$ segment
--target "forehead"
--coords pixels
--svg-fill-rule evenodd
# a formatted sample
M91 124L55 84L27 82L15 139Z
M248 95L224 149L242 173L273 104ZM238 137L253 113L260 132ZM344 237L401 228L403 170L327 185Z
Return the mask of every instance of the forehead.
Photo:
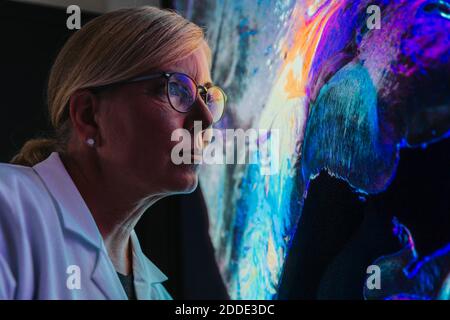
M204 84L210 82L212 82L210 72L208 60L205 51L202 49L198 49L188 57L178 61L168 67L166 71L171 72L179 72L184 73L188 75L194 79L198 84Z

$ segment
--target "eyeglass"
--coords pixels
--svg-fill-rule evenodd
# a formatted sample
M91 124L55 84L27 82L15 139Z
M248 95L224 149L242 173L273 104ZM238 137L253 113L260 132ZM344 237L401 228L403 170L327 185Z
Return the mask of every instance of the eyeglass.
M132 83L156 79L161 77L166 79L166 94L169 102L172 108L179 112L184 113L190 112L199 94L207 106L212 115L214 123L218 122L223 115L227 98L227 97L223 90L218 86L198 85L194 79L184 73L174 72L162 72L153 74L142 76L128 80L103 86L96 87L91 89L97 92L111 86L116 85Z

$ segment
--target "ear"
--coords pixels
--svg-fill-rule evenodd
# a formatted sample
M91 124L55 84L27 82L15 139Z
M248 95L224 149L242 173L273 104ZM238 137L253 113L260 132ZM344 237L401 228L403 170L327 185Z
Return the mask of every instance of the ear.
M69 108L71 121L78 138L83 142L90 138L99 141L99 130L97 120L99 104L99 98L88 89L82 89L75 92L71 97L69 101Z

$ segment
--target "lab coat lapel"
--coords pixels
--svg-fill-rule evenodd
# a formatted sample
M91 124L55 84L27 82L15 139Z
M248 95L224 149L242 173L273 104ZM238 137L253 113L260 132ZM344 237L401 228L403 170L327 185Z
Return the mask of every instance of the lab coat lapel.
M37 164L33 168L41 178L49 191L54 197L62 225L63 229L76 235L78 239L97 251L96 260L94 269L91 272L91 279L104 294L109 299L128 299L105 248L103 240L99 230L84 200L66 170L57 152L53 152L47 159Z
M114 267L107 253L106 249L98 251L96 264L93 272L91 276L92 280L108 299L115 300L127 300L128 298L119 279Z
M136 233L132 230L131 237L133 256L133 268L134 282L136 294L138 300L146 300L155 299L158 297L152 296L153 290L152 286L157 283L161 283L167 280L167 276L158 269L145 255L142 251Z
M33 168L42 179L50 192L53 196L56 202L56 206L59 207L58 213L62 222L62 227L78 236L85 241L97 249L101 249L103 240L95 222L84 200L66 170L57 152L53 152L47 159L37 164Z

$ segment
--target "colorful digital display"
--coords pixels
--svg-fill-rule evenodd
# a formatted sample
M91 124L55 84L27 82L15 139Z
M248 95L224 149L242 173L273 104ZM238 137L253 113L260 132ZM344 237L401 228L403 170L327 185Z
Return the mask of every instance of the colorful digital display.
M401 148L425 147L430 143L450 137L450 5L448 1L401 0L397 1L291 0L259 0L255 1L175 1L177 10L198 24L206 27L208 39L213 51L213 78L226 90L229 100L226 115L216 128L220 130L239 128L277 130L280 143L274 144L270 135L267 139L254 138L258 144L269 144L277 148L278 161L276 173L262 174L262 163L210 165L203 166L200 179L210 215L210 232L220 269L231 297L235 299L276 299L285 260L302 211L309 183L322 170L327 170L330 175L344 180L357 191L366 194L379 193L386 189L395 175ZM366 298L448 298L450 280L444 280L450 270L448 248L435 254L442 263L438 269L419 265L416 269L422 280L410 280L418 286L397 282L394 275L398 270L391 269L393 286L403 291L388 290L376 297L366 294ZM420 259L412 254L413 247L409 246L410 259ZM424 281L430 277L435 279L424 286ZM440 276L429 275L436 270ZM405 266L413 260L405 259Z

